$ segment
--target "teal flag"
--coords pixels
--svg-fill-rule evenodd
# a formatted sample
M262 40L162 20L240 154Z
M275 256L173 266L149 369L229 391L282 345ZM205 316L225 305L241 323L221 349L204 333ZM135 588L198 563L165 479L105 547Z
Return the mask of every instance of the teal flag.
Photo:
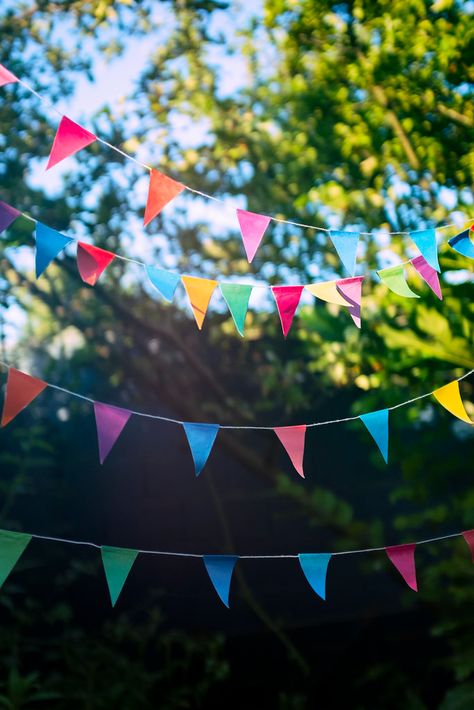
M133 564L139 552L131 549L102 546L101 551L103 565L111 598L112 606L114 606L119 596Z
M30 541L32 536L27 534L8 531L0 530L0 585L1 587L14 567Z
M388 463L389 428L389 409L384 409L361 415L360 418L370 433L377 444L386 463Z
M228 283L219 283L220 289L229 309L239 334L243 337L245 320L248 308L249 299L253 288L252 285Z

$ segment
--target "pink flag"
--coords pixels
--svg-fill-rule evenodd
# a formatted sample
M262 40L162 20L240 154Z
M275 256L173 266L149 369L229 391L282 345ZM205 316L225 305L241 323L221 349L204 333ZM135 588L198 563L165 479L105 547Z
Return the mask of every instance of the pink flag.
M77 251L77 264L80 275L84 282L92 286L94 286L100 276L106 268L115 258L115 254L106 250L82 242L78 242Z
M7 84L12 83L18 82L18 78L2 65L0 63L0 86L3 86Z
M131 415L131 411L97 402L94 402L94 408L98 439L100 464L102 464L111 450Z
M242 235L244 246L249 263L252 261L259 246L271 218L267 216L239 209L236 210Z
M296 425L298 426L278 427L274 428L275 433L285 448L296 470L300 476L304 478L303 462L306 430L306 425Z
M442 301L442 294L438 274L436 270L430 265L422 255L420 255L410 260L413 266L422 278L429 286L438 298Z
M276 302L281 322L283 333L286 338L291 326L296 309L299 303L302 291L305 286L272 286L271 288Z
M474 562L474 530L470 530L462 533L462 535L466 542L470 550L472 558L473 564Z
M348 309L349 313L357 327L361 329L361 306L362 284L364 277L356 277L348 278L337 281L336 285L339 292L351 305Z
M402 545L389 547L385 548L386 554L412 590L418 591L416 576L415 557L414 558L415 553L416 543Z
M46 169L47 170L60 162L64 159L72 155L93 142L97 139L95 135L85 129L64 115L61 120L56 133Z

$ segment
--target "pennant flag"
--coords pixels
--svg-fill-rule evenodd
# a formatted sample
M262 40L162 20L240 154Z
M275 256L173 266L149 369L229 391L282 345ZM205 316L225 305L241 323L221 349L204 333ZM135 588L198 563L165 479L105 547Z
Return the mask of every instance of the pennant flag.
M212 295L218 283L217 281L208 279L188 276L182 276L181 279L186 290L198 328L201 330L209 304Z
M247 313L249 300L253 287L249 285L230 283L219 283L220 289L226 302L239 334L243 337L244 333L245 318Z
M280 318L283 333L285 338L286 338L291 326L295 312L298 306L304 286L272 286L271 289L276 303Z
M160 268L149 266L145 266L146 273L151 283L165 299L171 302L173 299L176 288L180 280L180 275L174 272L167 271Z
M138 555L138 551L130 549L102 546L101 551L102 560L108 586L112 605L114 607L130 571Z
M13 207L7 203L0 201L0 233L6 230L17 218L21 214L20 211Z
M416 576L415 557L415 553L416 543L402 545L389 547L385 548L386 553L390 560L402 576L409 587L414 591L418 591Z
M384 409L358 416L364 424L375 441L386 463L388 463L389 422L389 409Z
M462 533L462 535L468 546L470 550L473 563L474 563L474 530L470 530Z
M0 87L8 84L18 82L18 78L5 67L0 64Z
M170 178L157 170L152 169L150 175L150 180L146 207L144 217L144 226L148 224L160 213L163 208L185 189L184 185Z
M419 296L410 289L406 280L403 263L376 272L382 281L393 292L401 296L415 298L419 298Z
M360 236L359 232L353 232L330 230L329 233L331 240L337 252L340 259L348 273L352 276L354 276L356 265L356 261L357 249Z
M290 459L299 475L304 478L303 462L304 454L306 428L306 425L297 425L299 426L277 427L273 430L289 455Z
M94 402L94 409L98 439L100 464L103 464L131 415L131 411L97 402Z
M336 281L329 281L325 282L321 282L307 285L304 288L317 298L329 303L347 307L347 306L352 305L339 293Z
M328 553L320 553L318 554L299 554L298 557L301 567L306 578L313 590L324 600L326 599L326 581L328 565L332 555Z
M265 232L272 217L238 209L236 211L240 227L245 250L249 263L251 263L259 246Z
M338 292L351 304L348 310L351 317L357 327L361 329L361 305L363 276L338 280L336 284Z
M46 169L47 170L54 166L66 158L72 155L97 140L96 136L79 125L64 115L60 122L56 133Z
M40 276L55 257L60 254L67 245L74 240L47 226L37 221L35 234L36 242L36 278Z
M0 587L1 587L18 561L31 539L31 535L22 533L0 530Z
M472 240L474 236L474 231L472 227L464 231L448 240L449 245L457 252L469 258L474 258L474 244Z
M222 602L229 608L229 597L230 587L233 571L238 558L237 556L225 555L203 555L204 564L213 585Z
M437 401L454 416L467 423L473 425L474 423L467 414L461 396L458 381L454 381L434 391L433 394Z
M442 294L438 275L436 270L430 266L423 256L421 255L410 260L412 265L421 277L428 285L438 298L442 301Z
M429 228L431 229L427 229L410 232L410 237L417 247L429 265L438 272L440 271L438 259L438 255L436 233L435 229Z
M106 250L82 242L78 242L77 251L77 264L80 275L83 281L93 287L97 282L99 278L106 268L115 258L115 254Z
M1 422L2 427L6 425L11 421L47 387L47 383L22 372L14 368L10 367L8 370L7 382Z
M206 463L215 441L219 429L219 425L198 423L183 423L183 427L186 434L191 451L194 463L196 477L200 474Z

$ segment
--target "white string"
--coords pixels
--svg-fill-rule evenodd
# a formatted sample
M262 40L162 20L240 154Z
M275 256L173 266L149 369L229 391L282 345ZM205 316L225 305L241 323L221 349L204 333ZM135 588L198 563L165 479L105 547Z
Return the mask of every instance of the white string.
M133 415L180 425L187 423L182 420L126 409ZM89 402L93 404L98 401L76 392L67 389L58 385L46 382L47 386L76 398ZM349 417L310 423L304 425L308 428L316 427L358 420L361 415ZM235 430L274 430L276 426L228 425L218 425L220 429ZM432 395L435 390L386 408L389 412ZM461 381L474 373L474 369L472 369L451 382L457 382ZM5 362L0 360L0 366L10 370L12 366ZM105 403L108 406L117 406ZM204 424L204 422L194 422L197 423Z

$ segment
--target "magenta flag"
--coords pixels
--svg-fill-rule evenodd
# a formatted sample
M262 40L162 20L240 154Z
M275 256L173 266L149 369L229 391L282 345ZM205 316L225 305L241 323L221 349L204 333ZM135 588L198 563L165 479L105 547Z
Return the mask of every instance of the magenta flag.
M131 415L131 411L97 402L94 402L94 411L95 415L98 439L100 464L103 464Z
M291 326L296 309L297 309L304 286L272 286L271 289L276 303L280 318L283 333L286 338Z
M79 125L64 115L61 120L56 133L46 169L47 170L90 144L96 140L96 136Z
M442 300L442 294L438 274L436 270L427 262L423 255L421 255L411 259L411 263L415 269L439 299Z
M296 425L298 426L278 427L274 428L275 433L284 447L288 454L290 459L299 475L304 478L303 462L304 454L306 428L306 425Z
M242 236L244 246L249 263L252 261L259 246L271 218L267 216L239 209L236 210Z
M415 553L416 543L387 547L385 549L387 555L393 564L402 576L409 587L416 592L418 591L416 576L415 557Z
M337 289L342 296L351 304L348 310L354 322L358 328L361 328L361 308L362 286L364 277L353 277L340 280L336 282Z
M5 67L0 64L0 86L3 86L7 84L12 83L18 82L18 78Z
M474 562L474 530L470 530L462 533L462 535L468 546L470 550L472 558L473 564Z

